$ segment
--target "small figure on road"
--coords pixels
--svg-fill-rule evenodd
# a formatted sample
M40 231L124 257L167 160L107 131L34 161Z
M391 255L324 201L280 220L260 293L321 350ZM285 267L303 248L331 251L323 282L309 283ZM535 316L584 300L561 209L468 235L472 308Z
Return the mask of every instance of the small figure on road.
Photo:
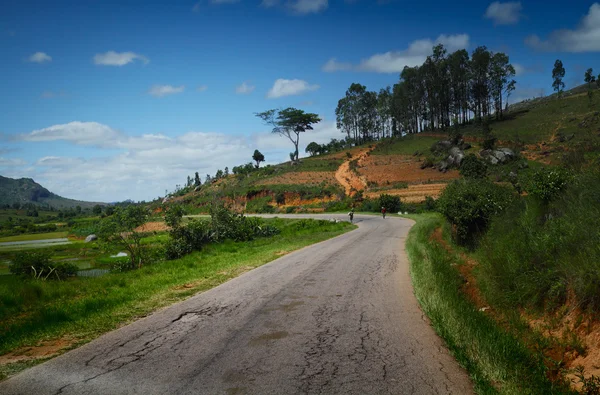
M355 208L351 208L351 210L348 214L350 219L350 222L353 223L354 209Z
M386 208L384 207L381 208L381 212L382 214L384 220L386 216Z

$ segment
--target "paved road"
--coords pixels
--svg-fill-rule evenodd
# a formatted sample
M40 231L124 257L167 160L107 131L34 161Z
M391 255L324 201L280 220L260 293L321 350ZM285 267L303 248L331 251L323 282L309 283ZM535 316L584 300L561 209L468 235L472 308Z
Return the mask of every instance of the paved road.
M404 241L411 224L409 220L356 215L359 229L290 254L199 295L165 309L125 327L107 334L84 346L24 372L0 384L0 394L358 394L471 394L472 386L466 373L458 366L424 318L412 293L406 256L403 249Z

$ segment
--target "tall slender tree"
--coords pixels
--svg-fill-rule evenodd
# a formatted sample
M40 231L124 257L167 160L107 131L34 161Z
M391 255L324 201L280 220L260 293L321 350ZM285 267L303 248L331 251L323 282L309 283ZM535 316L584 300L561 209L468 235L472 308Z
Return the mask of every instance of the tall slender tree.
M594 83L596 79L594 75L593 74L593 69L589 68L585 73L584 77L584 81L588 84L588 97L591 103L591 101L593 96L593 92L592 83Z
M563 90L565 86L564 82L562 80L566 73L561 60L557 59L554 64L554 67L552 72L553 84L552 83L553 88L557 93L559 98L561 97Z

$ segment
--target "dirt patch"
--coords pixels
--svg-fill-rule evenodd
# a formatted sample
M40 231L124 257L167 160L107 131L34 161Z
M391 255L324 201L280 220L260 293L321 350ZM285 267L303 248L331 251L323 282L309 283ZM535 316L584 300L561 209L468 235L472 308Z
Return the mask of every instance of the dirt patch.
M136 228L135 231L140 232L153 232L166 231L170 229L164 222L157 221L155 222L148 222Z
M419 203L425 201L426 196L430 196L437 199L448 184L442 183L435 183L433 184L413 184L408 186L408 188L373 191L369 191L365 193L365 196L371 198L376 198L380 196L380 194L386 194L396 196L400 196L402 201L408 203Z
M256 183L256 185L268 185L291 184L317 185L324 182L327 184L336 184L337 182L335 175L335 172L318 172L291 172L262 180Z
M365 150L360 151L356 157L351 158L343 163L338 169L334 175L337 180L344 188L347 196L353 196L357 191L366 189L367 184L366 179L356 172L350 169L350 161L357 161L358 167L362 166L366 156L372 149L370 148Z
M64 351L68 349L76 343L76 339L59 339L57 340L43 342L35 346L29 347L24 347L0 356L0 366L18 362L22 362L52 357L60 354Z
M450 170L444 173L432 168L420 169L421 164L417 157L402 155L374 155L368 157L360 164L359 173L364 176L369 183L375 183L382 186L388 183L402 182L413 183L429 183L437 181L447 181L459 178L459 172L456 170Z

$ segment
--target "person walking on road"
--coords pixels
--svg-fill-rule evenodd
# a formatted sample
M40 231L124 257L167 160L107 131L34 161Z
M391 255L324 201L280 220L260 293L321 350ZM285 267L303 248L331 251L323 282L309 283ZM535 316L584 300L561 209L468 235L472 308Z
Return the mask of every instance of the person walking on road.
M351 210L348 214L350 219L350 222L353 223L354 209L355 208L351 208Z
M384 207L381 208L381 212L382 214L384 220L386 216L386 208Z

